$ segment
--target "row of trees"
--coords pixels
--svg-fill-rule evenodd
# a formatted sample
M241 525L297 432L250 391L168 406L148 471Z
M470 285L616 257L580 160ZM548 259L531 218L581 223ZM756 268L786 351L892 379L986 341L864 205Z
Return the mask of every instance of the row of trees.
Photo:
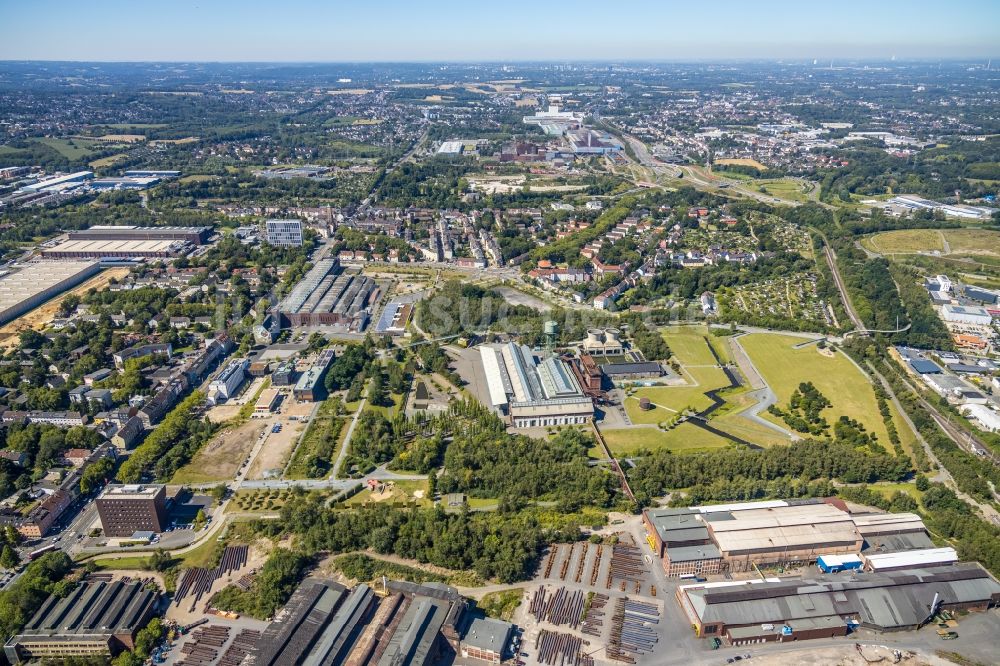
M211 422L201 419L199 411L205 399L205 393L196 390L179 403L130 455L118 470L117 479L124 483L139 483L148 473L161 480L168 480L178 468L187 463L216 430Z
M806 481L835 479L847 483L871 483L877 481L901 481L910 474L912 465L908 457L861 451L844 442L824 440L802 440L783 447L771 447L763 450L727 449L688 455L676 455L666 450L654 452L638 460L637 465L630 473L632 489L644 503L673 489L709 485L719 480L769 481L785 477L796 478ZM720 496L712 499L727 501L733 498Z

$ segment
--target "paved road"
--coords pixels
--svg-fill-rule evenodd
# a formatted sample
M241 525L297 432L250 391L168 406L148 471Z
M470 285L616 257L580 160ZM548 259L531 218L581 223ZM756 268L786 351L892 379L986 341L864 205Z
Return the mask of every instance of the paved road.
M761 412L778 402L777 396L760 373L739 341L739 336L730 337L733 354L733 359L754 390L749 394L757 403L740 414L743 418L780 433L793 440L801 439L798 435L778 425L759 416Z

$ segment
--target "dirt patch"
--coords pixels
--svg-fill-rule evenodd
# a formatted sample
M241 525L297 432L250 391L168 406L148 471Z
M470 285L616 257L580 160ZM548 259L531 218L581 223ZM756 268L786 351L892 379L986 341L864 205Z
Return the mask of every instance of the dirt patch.
M264 421L252 419L234 428L226 428L197 452L191 462L177 471L173 479L173 483L193 483L230 480L234 477L239 467L267 426Z
M286 396L282 406L283 416L263 421L270 430L274 423L281 422L283 426L279 433L270 433L267 440L253 462L246 477L252 479L269 478L279 474L283 470L295 445L308 425L308 418L314 404L303 402L296 402L290 396ZM289 417L296 417L294 421Z
M825 648L804 648L800 651L775 653L759 652L753 653L753 663L757 666L785 666L790 663L800 664L804 666L867 666L872 663L891 664L896 663L908 666L938 666L952 663L938 657L903 651L901 661L895 662L893 655L893 650L888 647L864 644L859 652L853 644L847 645ZM754 646L747 646L748 650Z
M75 288L56 297L16 319L0 327L0 349L8 350L17 346L20 340L20 331L28 329L42 330L55 318L61 304L66 297L72 294L82 297L91 289L102 290L106 288L112 279L121 279L128 275L129 271L128 267L120 267L106 270L84 282Z
M209 422L219 424L224 423L236 417L239 413L242 406L234 402L228 402L224 404L214 406L207 410L205 416Z

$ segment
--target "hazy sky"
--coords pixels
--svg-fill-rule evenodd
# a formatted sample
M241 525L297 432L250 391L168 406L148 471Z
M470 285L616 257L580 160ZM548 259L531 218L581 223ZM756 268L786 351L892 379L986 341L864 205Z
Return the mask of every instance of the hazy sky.
M743 58L1000 57L1000 0L648 0L489 0L352 0L152 0L0 0L0 59L175 61L328 61L724 59Z

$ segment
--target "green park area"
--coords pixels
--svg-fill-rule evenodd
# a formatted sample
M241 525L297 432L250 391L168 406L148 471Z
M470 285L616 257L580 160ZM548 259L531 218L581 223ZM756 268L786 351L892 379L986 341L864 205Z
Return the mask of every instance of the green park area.
M601 430L602 434L613 454L627 456L643 450L653 450L666 448L672 451L690 453L731 446L732 442L690 423L682 423L669 430L665 431L655 427L637 427Z
M815 343L801 346L805 339L789 336L756 333L740 337L741 344L764 379L776 394L779 408L784 408L801 383L810 382L833 404L822 411L822 416L831 424L843 415L858 421L869 431L877 435L880 442L888 446L888 433L879 413L876 396L868 379L841 351L823 353ZM784 421L764 411L761 416L785 428ZM904 430L897 423L897 429Z
M718 366L708 345L712 344L723 361L728 360L728 354L718 339L712 339L705 326L676 326L664 330L663 336L672 352L671 361L677 363L681 369L681 374L687 383L682 385L629 388L624 406L633 424L656 424L666 421L687 408L699 411L711 405L712 401L703 394L707 391L722 388L730 385L726 375ZM639 408L641 398L649 398L652 409L645 411Z
M706 326L674 326L663 330L663 336L672 351L671 364L676 363L686 383L676 385L631 387L626 390L625 408L631 422L636 425L657 425L670 421L685 410L701 411L709 407L713 401L705 395L706 391L728 387L729 380L717 363L709 347L710 343L723 362L728 361L729 355L722 340L709 335ZM728 446L733 442L689 423L682 423L669 430L652 427L639 427L602 431L613 452L627 454L642 449L668 448L679 451L697 451ZM641 398L648 398L652 409L644 410L639 408Z
M805 185L800 181L793 179L754 179L753 186L763 193L782 199L804 203L809 200Z

